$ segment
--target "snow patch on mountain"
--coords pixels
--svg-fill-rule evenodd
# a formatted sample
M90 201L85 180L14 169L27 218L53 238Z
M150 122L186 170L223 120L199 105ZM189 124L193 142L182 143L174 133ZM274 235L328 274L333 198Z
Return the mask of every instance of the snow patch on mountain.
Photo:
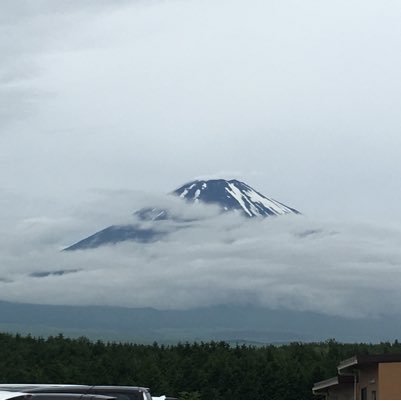
M298 211L283 204L275 200L264 196L245 183L237 180L231 180L216 179L212 180L197 180L184 185L172 193L190 202L198 202L213 203L219 205L222 210L227 211L239 210L244 213L247 217L266 216L274 216L290 214L299 214Z

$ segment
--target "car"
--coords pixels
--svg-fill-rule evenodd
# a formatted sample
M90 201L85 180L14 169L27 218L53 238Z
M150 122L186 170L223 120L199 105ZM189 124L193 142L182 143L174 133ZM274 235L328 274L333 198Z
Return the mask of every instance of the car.
M30 395L17 391L8 391L0 389L0 400L20 400L27 399L29 399L24 397L27 397Z
M12 391L0 391L0 400L75 400L79 399L90 400L114 400L117 398L108 396L87 394L73 393L33 393L35 394L28 393L24 393Z
M152 398L148 388L144 387L128 386L105 386L97 385L93 386L87 385L79 385L47 384L0 384L0 390L14 391L18 391L22 393L35 394L39 393L44 394L48 393L55 394L76 394L98 396L105 396L119 399L142 400L151 400Z

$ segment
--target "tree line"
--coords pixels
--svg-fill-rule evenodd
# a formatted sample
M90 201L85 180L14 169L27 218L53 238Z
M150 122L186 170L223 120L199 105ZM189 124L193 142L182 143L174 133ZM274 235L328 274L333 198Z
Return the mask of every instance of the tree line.
M357 354L392 353L401 353L401 346L397 340L393 343L388 342L377 344L343 344L332 340L316 343L295 343L280 345L251 346L247 345L231 345L225 342L180 343L173 345L154 344L150 345L96 341L91 341L84 337L73 339L59 335L46 338L0 333L0 383L62 383L122 385L133 385L149 387L152 394L159 395L163 394L183 399L187 398L198 399L310 399L314 397L311 391L313 383L334 376L338 362Z

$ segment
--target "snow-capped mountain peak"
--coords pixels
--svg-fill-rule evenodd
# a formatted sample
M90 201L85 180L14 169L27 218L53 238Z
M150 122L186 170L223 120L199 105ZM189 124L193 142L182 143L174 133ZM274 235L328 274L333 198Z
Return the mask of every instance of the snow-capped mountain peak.
M236 211L242 212L246 217L261 217L291 214L299 214L298 211L270 198L264 196L243 182L236 180L212 179L214 180L197 180L184 185L171 193L189 202L203 202L219 206L223 212ZM136 219L148 223L152 222L153 226L143 227L138 223L110 226L64 249L70 251L81 249L95 248L107 244L114 244L129 240L144 243L157 241L168 235L168 231L160 230L160 225L163 220L188 224L195 220L178 216L167 208L147 207L134 212Z
M293 214L299 214L298 211L283 204L275 200L264 196L245 183L235 180L214 179L212 180L196 180L188 183L172 192L172 193L190 202L201 202L217 204L225 211L240 210L248 217Z

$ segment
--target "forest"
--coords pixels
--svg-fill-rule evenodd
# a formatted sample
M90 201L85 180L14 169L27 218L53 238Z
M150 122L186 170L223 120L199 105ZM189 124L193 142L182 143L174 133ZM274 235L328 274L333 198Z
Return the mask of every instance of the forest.
M293 343L282 345L254 346L219 342L180 343L173 345L164 345L155 343L151 345L96 341L91 341L84 337L73 339L65 337L61 334L46 338L0 333L0 383L65 383L88 384L133 385L149 387L153 395L165 395L184 399L313 399L312 389L313 383L335 375L338 362L356 354L401 353L401 345L398 341L375 344L343 344L331 339L324 342L314 343Z

